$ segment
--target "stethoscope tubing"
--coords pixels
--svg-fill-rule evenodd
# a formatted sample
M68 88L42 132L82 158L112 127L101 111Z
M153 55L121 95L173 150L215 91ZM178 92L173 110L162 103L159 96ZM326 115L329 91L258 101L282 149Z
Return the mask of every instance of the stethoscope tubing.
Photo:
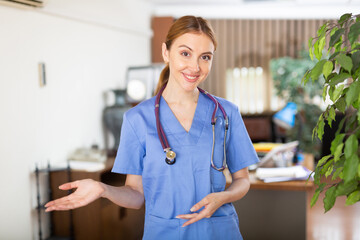
M213 135L213 139L211 159L211 165L215 170L219 171L223 171L226 166L226 139L229 123L227 115L224 109L218 101L206 91L198 87L199 91L204 94L208 97L214 102L215 106L212 116L211 120ZM215 129L216 119L215 115L219 107L224 117L225 123L225 128L223 150L224 151L222 167L218 168L215 165L213 161L214 154L215 140ZM171 165L175 163L176 154L172 151L165 134L161 124L159 115L160 101L161 96L167 84L164 84L158 93L155 100L155 114L157 131L161 145L166 153L166 157L165 160L167 164Z

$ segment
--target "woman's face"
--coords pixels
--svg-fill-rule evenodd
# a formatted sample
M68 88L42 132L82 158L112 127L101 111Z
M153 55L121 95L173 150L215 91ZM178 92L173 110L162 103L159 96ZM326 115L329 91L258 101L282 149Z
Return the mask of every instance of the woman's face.
M206 34L200 33L186 33L175 39L168 51L164 42L163 45L163 55L165 62L168 62L170 70L169 81L175 81L179 87L182 87L186 91L193 91L199 84L205 80L211 68L214 51L214 45L210 38Z

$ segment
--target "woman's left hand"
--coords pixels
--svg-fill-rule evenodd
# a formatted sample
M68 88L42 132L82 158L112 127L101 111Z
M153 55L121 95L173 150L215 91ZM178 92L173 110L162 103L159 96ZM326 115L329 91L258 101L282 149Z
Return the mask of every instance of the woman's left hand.
M203 207L204 207L204 209L198 213L184 214L176 216L176 218L185 219L190 219L181 226L184 227L200 220L204 218L210 218L215 211L221 206L225 203L224 200L224 192L215 192L217 193L212 193L203 198L202 200L193 206L189 211L193 212L197 211Z

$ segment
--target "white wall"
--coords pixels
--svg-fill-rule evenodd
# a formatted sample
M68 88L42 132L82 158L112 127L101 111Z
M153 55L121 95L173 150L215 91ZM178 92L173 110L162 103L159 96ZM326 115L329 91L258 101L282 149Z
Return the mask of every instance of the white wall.
M53 163L64 161L69 153L77 147L88 147L94 143L104 146L101 118L104 102L102 95L105 90L124 86L125 69L131 65L142 65L150 63L150 19L152 6L146 2L138 0L107 1L108 6L99 0L86 1L82 0L49 0L47 7L41 10L21 9L0 5L0 151L1 155L0 166L0 187L2 195L0 199L1 212L0 217L0 239L37 239L36 213L33 209L36 203L34 178L31 174L36 162L44 166L48 160ZM47 84L44 88L39 87L38 64L41 60L46 63Z

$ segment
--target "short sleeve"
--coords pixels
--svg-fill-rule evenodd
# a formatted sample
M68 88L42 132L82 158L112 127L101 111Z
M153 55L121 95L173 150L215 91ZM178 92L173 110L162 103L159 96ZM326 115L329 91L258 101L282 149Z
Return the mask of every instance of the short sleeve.
M123 123L121 129L121 133L120 142L112 172L124 174L142 175L143 165L143 159L145 156L145 150L138 137L131 123L128 118L127 113L124 114Z
M226 152L227 156L227 164L229 169L231 173L233 173L244 168L256 163L259 161L258 157L255 151L251 140L248 134L242 118L237 107L235 112L233 111L229 120L229 136L227 150Z

